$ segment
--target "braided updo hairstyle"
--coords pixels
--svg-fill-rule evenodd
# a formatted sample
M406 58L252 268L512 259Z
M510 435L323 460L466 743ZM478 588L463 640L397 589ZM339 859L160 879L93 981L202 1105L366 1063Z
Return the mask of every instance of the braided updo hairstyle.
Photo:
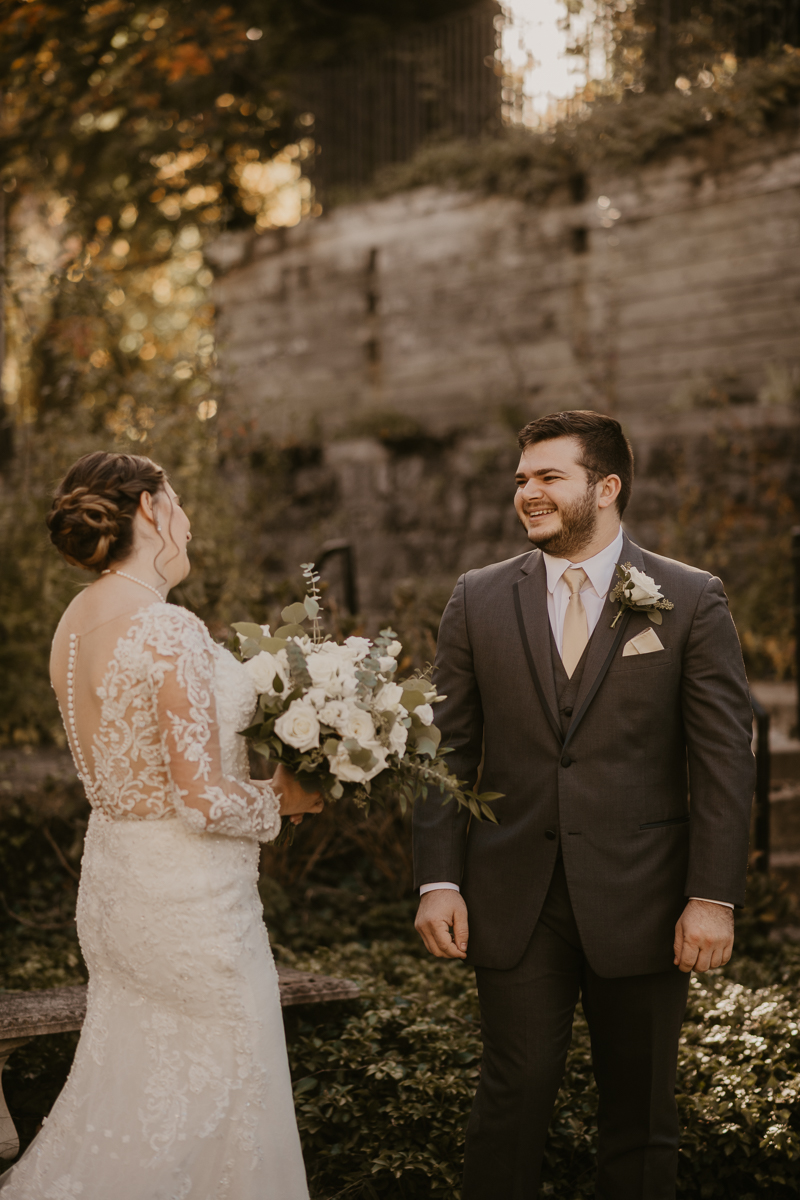
M127 557L132 550L134 526L133 519L138 509L142 493L147 492L152 496L165 489L166 477L164 471L147 457L129 454L97 451L81 457L69 471L58 487L46 520L52 542L69 563L98 573Z

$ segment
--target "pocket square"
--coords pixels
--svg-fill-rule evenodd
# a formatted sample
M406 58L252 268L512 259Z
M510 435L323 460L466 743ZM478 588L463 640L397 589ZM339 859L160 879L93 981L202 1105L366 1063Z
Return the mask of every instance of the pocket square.
M652 627L649 627L628 641L624 647L622 656L637 655L641 655L664 650L663 645Z

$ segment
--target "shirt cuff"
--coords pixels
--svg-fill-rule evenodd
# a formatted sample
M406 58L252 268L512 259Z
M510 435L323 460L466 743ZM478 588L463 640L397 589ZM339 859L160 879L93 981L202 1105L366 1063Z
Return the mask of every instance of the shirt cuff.
M714 900L709 900L704 898L692 896L688 898L691 900L700 900L703 902L716 904L730 909L734 909L734 905L732 903Z
M460 886L451 882L440 882L421 885L419 891L421 896L433 890L451 890L460 893Z

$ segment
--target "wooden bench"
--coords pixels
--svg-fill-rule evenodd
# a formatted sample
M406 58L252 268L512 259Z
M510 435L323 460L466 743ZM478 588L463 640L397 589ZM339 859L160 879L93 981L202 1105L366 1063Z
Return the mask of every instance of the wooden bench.
M79 1030L85 1018L87 989L85 985L19 993L0 994L0 1159L14 1159L19 1151L19 1139L2 1091L2 1071L10 1054L36 1036ZM303 1004L355 999L360 994L359 986L351 981L304 972L278 965L278 971L281 1003L283 1007Z

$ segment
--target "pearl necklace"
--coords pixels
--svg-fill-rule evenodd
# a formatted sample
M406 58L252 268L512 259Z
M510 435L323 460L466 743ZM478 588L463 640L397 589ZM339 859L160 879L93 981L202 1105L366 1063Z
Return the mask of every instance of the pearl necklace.
M101 575L107 575L114 574L120 576L137 583L146 588L155 594L161 602L165 602L164 598L156 588L142 580L121 570L116 570L106 569L101 572Z

